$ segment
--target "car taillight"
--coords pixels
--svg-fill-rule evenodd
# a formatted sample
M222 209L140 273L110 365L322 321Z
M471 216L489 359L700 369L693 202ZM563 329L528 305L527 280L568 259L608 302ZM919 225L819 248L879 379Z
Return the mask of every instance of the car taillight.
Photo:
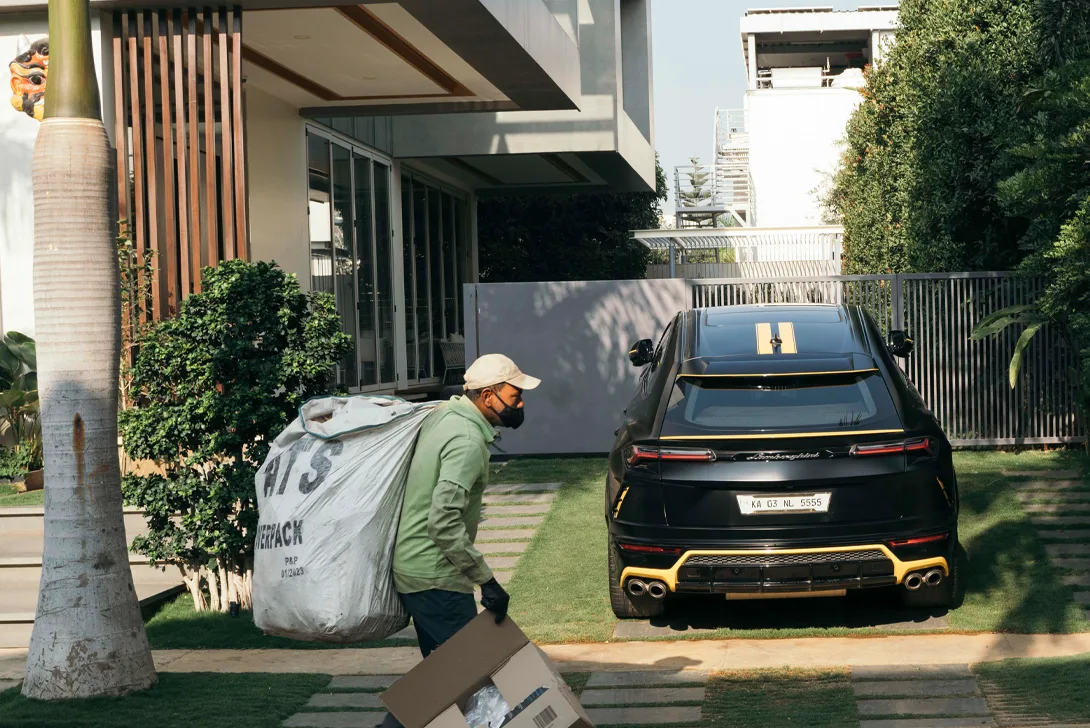
M662 461L711 462L717 459L714 451L706 449L672 448L664 448L644 446L634 446L630 449L627 459L629 466L638 465L645 462Z
M661 554L676 555L681 553L681 547L665 547L622 543L617 545L623 551L635 553Z
M890 547L897 548L912 546L943 541L948 538L948 533L922 537L913 538L888 542Z
M854 445L851 450L851 455L857 457L891 455L907 453L919 455L929 456L934 454L935 441L927 437L898 442L858 445Z

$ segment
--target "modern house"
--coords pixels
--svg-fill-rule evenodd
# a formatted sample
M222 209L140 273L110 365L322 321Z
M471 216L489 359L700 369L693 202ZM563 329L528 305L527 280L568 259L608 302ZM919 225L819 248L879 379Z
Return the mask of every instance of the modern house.
M351 391L415 393L437 389L444 372L443 343L456 345L465 328L461 284L477 282L477 199L514 192L643 191L655 189L649 0L368 0L352 5L327 5L320 0L246 0L239 5L208 8L175 3L92 2L94 51L106 127L117 151L118 211L139 251L155 251L156 269L153 315L170 316L187 294L200 290L199 268L232 258L274 260L298 278L303 288L334 292L345 330L353 335L356 350L340 366L339 378ZM33 333L31 152L40 122L6 105L0 115L0 329ZM46 0L0 0L0 59L6 63L47 32Z

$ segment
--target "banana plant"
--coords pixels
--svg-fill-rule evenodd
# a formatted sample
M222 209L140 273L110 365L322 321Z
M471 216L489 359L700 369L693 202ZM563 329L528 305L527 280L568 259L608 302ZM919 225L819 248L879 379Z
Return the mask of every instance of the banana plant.
M1044 314L1036 304L1022 304L1007 307L992 313L978 323L971 335L971 340L981 340L989 336L998 335L1010 325L1019 325L1024 327L1016 343L1009 366L1009 382L1011 389L1015 388L1022 363L1024 352L1034 336L1042 327L1049 323L1050 319Z
M7 333L0 341L0 430L10 433L16 449L26 451L33 470L41 467L42 457L37 380L36 346L33 339L21 333L12 331Z

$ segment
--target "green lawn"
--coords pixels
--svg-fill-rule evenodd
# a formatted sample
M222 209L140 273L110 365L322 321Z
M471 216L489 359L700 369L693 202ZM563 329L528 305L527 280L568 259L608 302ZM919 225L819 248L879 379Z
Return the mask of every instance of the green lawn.
M337 649L352 647L414 646L414 642L402 640L387 640L373 643L342 645L300 641L265 635L254 623L250 612L241 612L239 617L232 617L228 614L215 612L194 612L190 595L184 594L162 608L145 623L150 644L153 649Z
M781 728L785 726L805 726L809 728L841 728L858 724L855 699L850 684L847 670L822 670L782 669L712 674L708 684L703 709L704 725L716 728Z
M18 492L13 484L5 483L0 485L0 507L29 506L39 506L43 504L44 500L44 491L40 490L27 493Z
M158 684L149 690L121 698L100 698L49 702L26 700L14 688L0 694L0 724L6 728L130 728L134 726L154 726L158 728L267 728L278 725L295 712L316 692L328 683L329 676L306 674L262 674L160 673Z
M999 662L983 663L974 666L973 671L981 678L994 684L1009 698L1020 703L1018 712L1037 717L1046 718L1055 723L1090 723L1090 691L1086 690L1090 682L1090 654L1075 657L1040 659L1018 659Z
M952 631L1048 632L1090 631L1090 625L1049 563L1042 543L1022 510L1002 471L1065 468L1090 473L1090 461L1078 453L1006 453L957 453L955 459L962 495L960 533L969 556L967 591L964 605L949 615ZM494 470L493 482L559 481L564 485L529 549L520 561L509 587L512 597L511 614L532 639L539 642L608 641L616 622L607 603L606 532L602 514L605 462L600 459L514 461ZM798 600L730 605L703 600L691 624L714 629L673 633L670 638L782 637L852 635L889 633L881 625L914 617L883 595L858 595L857 599Z

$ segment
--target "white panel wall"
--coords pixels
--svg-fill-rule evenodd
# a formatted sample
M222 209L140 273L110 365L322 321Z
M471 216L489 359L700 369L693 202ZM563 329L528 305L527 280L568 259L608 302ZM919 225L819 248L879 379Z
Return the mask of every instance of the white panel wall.
M807 226L820 224L822 214L816 189L826 184L826 176L835 172L848 119L861 98L857 91L840 89L816 89L795 91L758 90L747 92L750 136L750 161L755 190L757 224L762 227Z
M0 16L0 61L4 82L0 87L3 102L0 106L0 331L17 330L33 337L35 331L32 282L33 262L33 202L31 168L33 149L40 123L10 106L7 66L30 42L49 34L45 13L34 14ZM91 16L93 49L106 129L112 133L112 110L113 98L110 86L103 88L103 78L110 78L112 73L110 51L109 22L105 34L100 31L99 14L93 12Z
M307 206L307 165L304 121L293 106L255 88L246 91L246 134L249 198L250 251L252 259L276 261L286 272L295 273L304 292L310 288L309 240Z

